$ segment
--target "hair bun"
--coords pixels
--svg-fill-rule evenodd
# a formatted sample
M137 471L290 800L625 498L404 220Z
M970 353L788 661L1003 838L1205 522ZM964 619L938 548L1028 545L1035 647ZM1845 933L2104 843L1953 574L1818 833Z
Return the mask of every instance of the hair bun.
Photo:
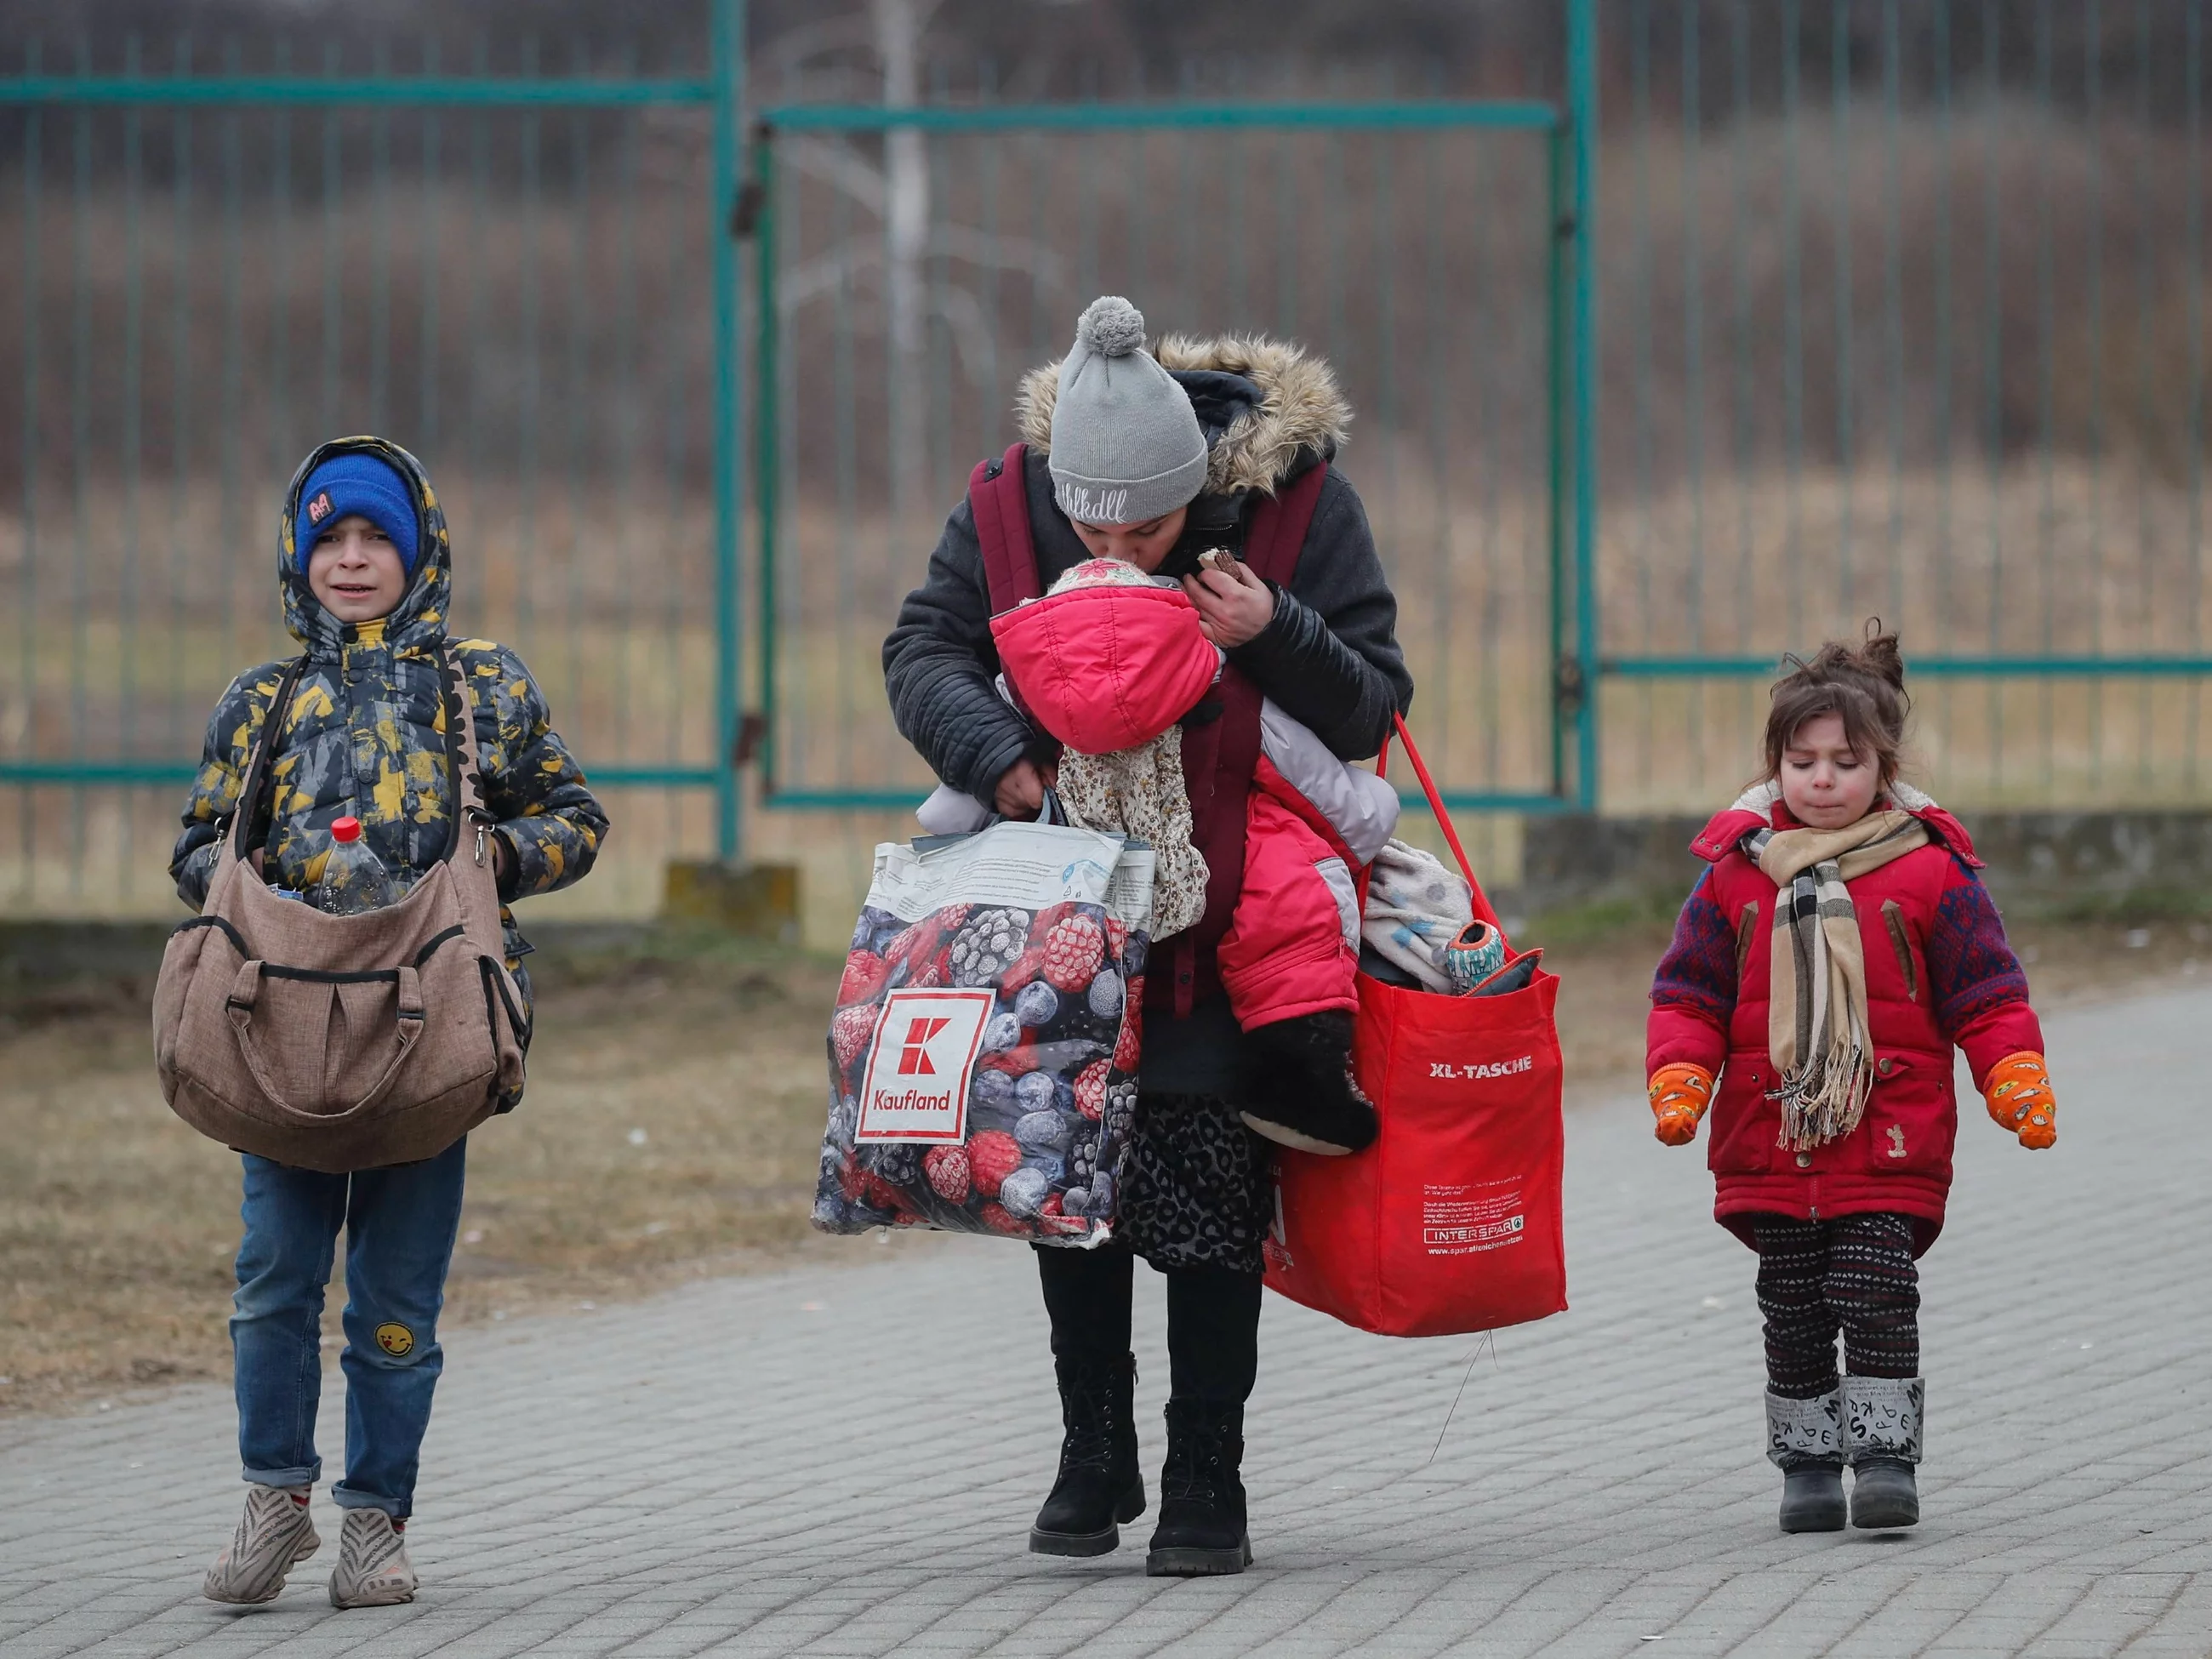
M1869 621L1863 645L1853 654L1862 670L1901 691L1905 684L1905 668L1897 633L1883 629L1878 617Z
M1141 349L1145 339L1145 322L1142 313L1125 297L1106 295L1093 301L1079 316L1076 331L1077 343L1105 358L1125 357Z

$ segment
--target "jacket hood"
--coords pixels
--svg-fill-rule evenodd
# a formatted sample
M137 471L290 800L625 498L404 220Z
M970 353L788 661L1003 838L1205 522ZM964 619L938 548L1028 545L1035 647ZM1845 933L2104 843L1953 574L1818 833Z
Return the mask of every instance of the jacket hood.
M421 463L406 450L379 436L354 436L317 446L300 465L286 492L280 530L280 588L288 631L306 647L310 659L336 659L343 644L358 636L355 627L335 617L316 599L295 555L294 530L301 489L307 477L325 460L344 453L368 453L390 463L408 483L418 513L418 555L410 585L395 609L383 620L383 642L398 655L431 655L445 641L452 580L449 538L443 514Z
M1161 366L1179 376L1238 376L1258 388L1260 402L1230 421L1210 447L1206 490L1218 495L1256 489L1268 494L1316 459L1331 460L1345 443L1352 413L1326 362L1291 343L1257 336L1224 336L1209 339L1173 335L1161 340L1154 355ZM1018 386L1014 410L1019 437L1037 453L1048 455L1060 363L1058 359L1027 372Z
M1180 590L1149 585L1074 586L994 617L990 626L1006 675L1030 716L1066 748L1088 756L1109 754L1151 742L1171 727L1204 697L1219 669L1220 655L1202 634L1196 609Z
M1743 836L1766 826L1784 830L1800 827L1783 802L1779 785L1770 781L1749 787L1729 809L1715 816L1689 845L1692 854L1709 863L1717 863L1737 848ZM1895 781L1887 793L1888 804L1917 819L1928 827L1933 838L1972 868L1983 867L1963 823L1924 793L1903 781Z

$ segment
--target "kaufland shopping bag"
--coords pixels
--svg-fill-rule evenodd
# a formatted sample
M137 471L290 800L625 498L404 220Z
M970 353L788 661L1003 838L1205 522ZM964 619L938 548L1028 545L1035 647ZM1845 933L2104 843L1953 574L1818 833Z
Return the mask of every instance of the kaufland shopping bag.
M1533 964L1526 986L1498 995L1450 995L1391 985L1361 973L1353 1048L1354 1073L1381 1121L1376 1141L1359 1153L1335 1158L1279 1149L1276 1155L1276 1220L1263 1249L1268 1286L1363 1330L1407 1337L1476 1332L1543 1318L1566 1308L1562 1219L1562 1063L1554 1018L1558 979ZM1498 924L1401 720L1407 754L1471 888L1474 916Z
M856 927L830 1032L830 1100L813 1221L826 1232L854 1233L876 1226L919 1226L1083 1247L1109 1237L1136 1099L1143 971L1151 925L1154 854L1117 836L1034 823L1001 823L969 836L878 846L871 889Z

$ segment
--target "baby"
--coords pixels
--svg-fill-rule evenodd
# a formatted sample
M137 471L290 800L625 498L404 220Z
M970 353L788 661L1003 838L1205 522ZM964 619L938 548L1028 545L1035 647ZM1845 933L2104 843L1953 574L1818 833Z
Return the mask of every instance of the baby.
M1216 950L1222 982L1244 1038L1235 1105L1253 1131L1297 1150L1334 1155L1359 1151L1376 1138L1376 1115L1352 1079L1349 1062L1361 928L1358 872L1383 848L1397 822L1398 796L1382 779L1338 760L1310 730L1267 701L1246 826L1244 867L1232 924ZM1115 831L1147 841L1156 848L1155 939L1194 924L1204 910L1207 867L1191 840L1192 817L1182 763L1180 721L1206 697L1222 670L1223 654L1201 632L1197 610L1179 587L1115 560L1095 559L1071 568L1046 596L995 617L991 626L1014 701L1065 748L1055 787L1066 817L1078 827Z

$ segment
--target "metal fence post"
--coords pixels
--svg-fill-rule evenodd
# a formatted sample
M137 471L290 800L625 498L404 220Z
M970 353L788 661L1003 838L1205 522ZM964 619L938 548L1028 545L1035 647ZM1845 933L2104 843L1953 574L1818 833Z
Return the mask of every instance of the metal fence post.
M744 76L744 0L713 0L711 60L714 87L712 243L714 368L714 471L716 647L716 850L726 863L738 859L742 843L737 752L739 732L738 457L743 438L740 402L735 254L731 218L735 201L740 131L738 106Z
M1597 450L1595 433L1596 360L1595 277L1593 227L1598 104L1595 0L1570 0L1567 18L1567 113L1572 143L1572 289L1570 319L1572 368L1571 382L1573 457L1576 659L1580 695L1577 708L1577 805L1583 811L1596 811L1599 799L1599 634L1595 574Z

